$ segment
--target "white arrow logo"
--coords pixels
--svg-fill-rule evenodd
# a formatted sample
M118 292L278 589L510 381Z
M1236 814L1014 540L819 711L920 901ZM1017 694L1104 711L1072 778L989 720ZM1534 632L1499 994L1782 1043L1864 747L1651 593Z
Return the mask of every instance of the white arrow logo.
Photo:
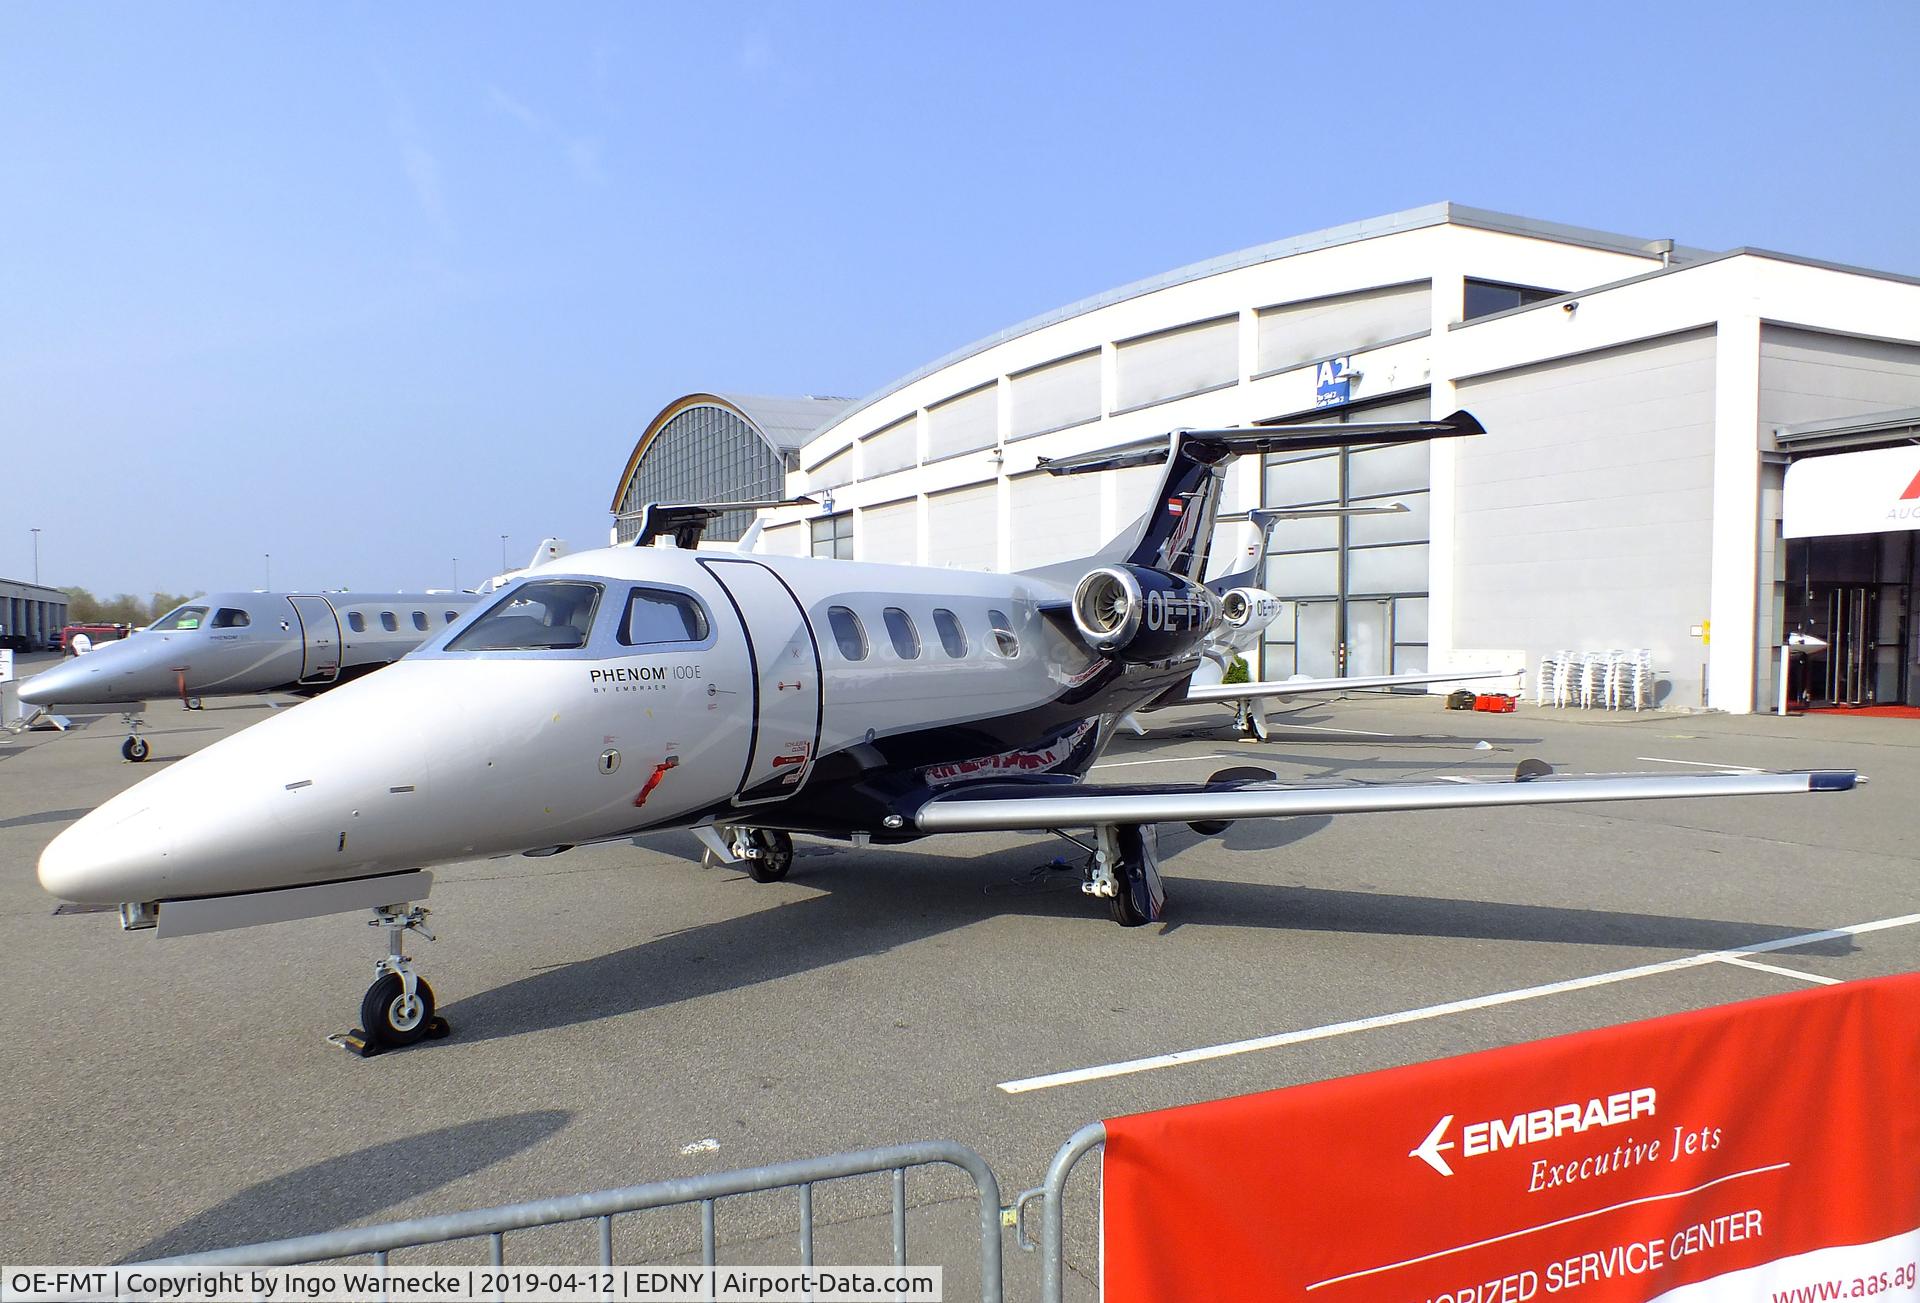
M1451 1176L1454 1172L1440 1151L1455 1148L1454 1142L1442 1142L1440 1138L1453 1120L1453 1114L1442 1117L1425 1139L1407 1156L1421 1158L1443 1176Z

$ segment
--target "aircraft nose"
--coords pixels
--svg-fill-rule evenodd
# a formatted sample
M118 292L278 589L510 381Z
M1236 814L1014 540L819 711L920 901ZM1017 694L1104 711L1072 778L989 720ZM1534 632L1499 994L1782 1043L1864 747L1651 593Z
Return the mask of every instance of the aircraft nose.
M163 894L167 877L169 842L163 822L152 808L143 802L130 807L117 797L56 836L40 855L37 872L42 888L58 898L81 903L104 904L154 899Z
M64 700L63 693L70 693L78 688L86 672L78 658L42 671L22 681L18 690L19 699L24 703L35 706L48 706Z

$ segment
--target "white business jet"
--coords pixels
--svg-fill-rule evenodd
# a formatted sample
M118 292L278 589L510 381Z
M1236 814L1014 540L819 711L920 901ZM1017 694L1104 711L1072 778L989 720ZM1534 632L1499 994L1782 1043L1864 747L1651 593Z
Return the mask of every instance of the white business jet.
M388 941L360 1010L367 1045L376 1050L441 1032L431 990L402 950L407 930L424 928L431 865L511 853L543 854L663 828L690 828L712 855L767 881L788 873L794 832L874 844L947 833L1088 830L1084 889L1130 927L1162 916L1157 825L1184 821L1215 831L1235 819L1596 801L1845 791L1856 783L1850 771L1557 777L1530 760L1511 779L1292 787L1240 778L1198 783L1095 787L1082 782L1122 716L1184 689L1222 616L1220 599L1201 582L1226 466L1235 454L1479 434L1479 423L1459 412L1439 422L1193 431L1041 465L1056 475L1164 464L1164 481L1147 514L1099 555L1079 564L1008 575L694 549L712 506L655 506L633 545L574 554L533 569L400 662L213 744L117 796L56 837L38 862L44 888L71 901L120 904L123 925L181 934L370 908Z

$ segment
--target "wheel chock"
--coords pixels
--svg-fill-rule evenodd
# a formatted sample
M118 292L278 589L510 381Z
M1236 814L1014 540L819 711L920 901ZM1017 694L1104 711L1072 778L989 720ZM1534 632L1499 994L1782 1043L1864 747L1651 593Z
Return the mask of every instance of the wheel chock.
M327 1043L363 1059L375 1057L393 1048L410 1048L405 1046L393 1047L378 1045L359 1027L347 1032L330 1034L325 1038ZM452 1032L448 1021L436 1014L428 1018L422 1038L423 1042L448 1038Z

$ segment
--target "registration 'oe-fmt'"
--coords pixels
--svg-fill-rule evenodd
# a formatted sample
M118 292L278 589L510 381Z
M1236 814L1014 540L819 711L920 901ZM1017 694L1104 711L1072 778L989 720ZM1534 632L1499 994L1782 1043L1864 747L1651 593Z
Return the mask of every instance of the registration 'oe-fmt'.
M1558 776L1530 760L1510 779L1286 787L1264 770L1232 769L1203 784L1086 785L1083 780L1124 717L1185 699L1203 645L1225 620L1219 596L1203 580L1227 466L1235 455L1479 434L1479 422L1459 412L1441 421L1185 431L1103 452L1042 462L1055 475L1164 464L1163 480L1146 514L1091 558L1013 574L730 553L695 547L714 505L651 507L635 545L574 554L533 569L395 664L209 746L115 797L53 840L38 864L43 886L67 900L119 904L125 926L182 934L371 908L388 942L360 1011L367 1047L378 1050L445 1029L402 942L425 922L430 865L511 853L545 854L665 828L691 828L713 862L738 863L763 882L788 873L795 833L879 845L939 834L1030 830L1071 836L1086 852L1084 889L1130 927L1160 918L1166 894L1158 867L1157 825L1182 821L1211 834L1237 819L1637 799L1802 793L1852 788L1848 772ZM1285 685L1252 683L1209 691L1260 699Z

